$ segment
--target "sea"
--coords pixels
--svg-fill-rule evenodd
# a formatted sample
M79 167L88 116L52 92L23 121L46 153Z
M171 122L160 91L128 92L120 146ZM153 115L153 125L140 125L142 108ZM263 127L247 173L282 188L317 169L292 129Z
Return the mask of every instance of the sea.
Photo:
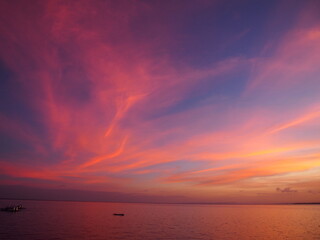
M1 208L11 203L22 203L26 209L16 212L0 212L0 240L49 240L82 239L95 240L132 239L143 240L147 239L154 240L174 240L178 239L185 240L258 240L262 239L271 240L285 239L290 240L320 240L320 205L216 205L194 204L155 204L133 203L85 202L81 202L13 200L0 200ZM115 216L114 213L123 213L125 216Z

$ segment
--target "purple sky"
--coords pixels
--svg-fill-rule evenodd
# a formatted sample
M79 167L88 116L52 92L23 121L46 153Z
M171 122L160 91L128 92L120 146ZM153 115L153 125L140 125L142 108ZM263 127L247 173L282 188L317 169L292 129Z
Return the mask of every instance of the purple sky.
M141 1L114 1L2 0L0 4L0 98L0 197L69 199L72 194L74 199L125 201L272 203L279 202L320 202L320 1L314 1Z

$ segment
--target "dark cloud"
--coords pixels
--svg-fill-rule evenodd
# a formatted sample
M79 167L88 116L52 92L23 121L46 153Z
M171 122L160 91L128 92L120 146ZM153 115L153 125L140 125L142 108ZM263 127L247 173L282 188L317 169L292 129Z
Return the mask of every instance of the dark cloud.
M276 188L276 191L284 193L292 193L297 192L299 191L289 188L291 187L287 187L282 189L280 188Z
M319 194L320 192L320 191L310 190L309 189L308 193L315 194Z

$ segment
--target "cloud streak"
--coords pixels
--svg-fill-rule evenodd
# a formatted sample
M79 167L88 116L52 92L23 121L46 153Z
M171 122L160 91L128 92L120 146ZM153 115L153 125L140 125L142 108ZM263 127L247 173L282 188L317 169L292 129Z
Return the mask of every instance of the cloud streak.
M24 1L19 2L1 1L0 6L2 19L1 23L0 72L3 83L0 120L1 124L0 174L3 184L25 185L32 187L51 187L64 185L72 189L112 192L116 189L125 195L147 191L152 195L174 199L176 193L188 199L203 201L230 199L241 202L252 201L243 189L248 186L268 195L270 202L281 202L281 196L273 191L286 192L296 191L302 196L315 186L309 171L318 173L320 149L319 144L319 103L320 21L311 10L315 7L308 4L287 13L293 21L273 30L279 35L268 35L265 26L273 26L269 15L254 16L251 11L235 5L222 15L224 4L202 2L196 5L178 1L173 4L138 1L131 2L81 1L35 1L32 6ZM306 184L299 186L285 185L282 178L291 183L305 173ZM305 199L315 201L317 194L308 194ZM267 9L271 15L277 6L269 5ZM236 14L239 24L231 24ZM305 16L314 16L312 22ZM252 24L252 15L257 20ZM260 182L269 183L270 188ZM261 35L267 36L259 41Z

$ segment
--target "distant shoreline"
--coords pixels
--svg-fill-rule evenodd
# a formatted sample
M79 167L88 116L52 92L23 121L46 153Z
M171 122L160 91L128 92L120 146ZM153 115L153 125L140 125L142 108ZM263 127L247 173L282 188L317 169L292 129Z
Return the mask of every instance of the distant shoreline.
M186 202L187 203L181 202L177 203L167 202L135 202L115 201L92 201L72 200L62 200L42 199L31 199L11 198L0 198L0 200L22 201L44 201L65 202L80 202L101 203L121 203L142 204L166 204L179 205L177 204L184 205L320 205L320 202L314 202L306 203L308 202L288 203L233 203L223 202L211 203L195 202L190 203Z

